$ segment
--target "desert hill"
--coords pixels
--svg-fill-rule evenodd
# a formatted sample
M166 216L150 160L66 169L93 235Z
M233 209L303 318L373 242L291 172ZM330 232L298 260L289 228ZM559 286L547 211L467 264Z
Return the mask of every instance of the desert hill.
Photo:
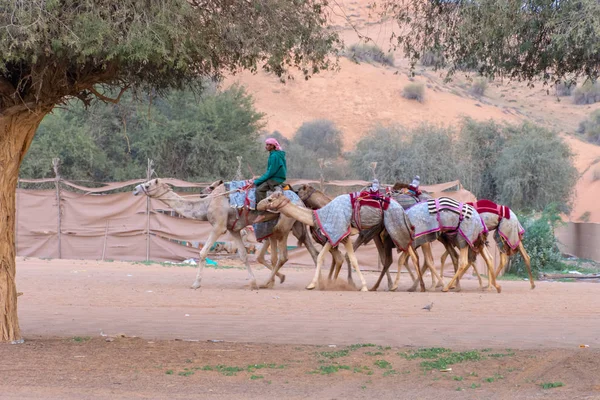
M394 67L365 63L358 64L343 57L339 59L339 70L325 72L314 76L309 80L296 79L283 84L275 77L262 72L255 74L245 72L226 78L225 86L238 82L246 86L255 99L257 109L266 114L265 122L267 131L279 130L285 137L292 137L302 123L315 119L330 119L343 131L345 150L351 150L355 144L373 125L395 123L410 127L425 122L444 125L456 125L464 115L477 120L493 119L500 122L517 123L528 120L560 132L576 154L576 166L581 175L577 184L574 207L570 217L572 221L600 222L600 180L593 177L600 175L600 147L581 141L574 134L580 122L600 107L600 103L589 105L575 105L569 97L556 97L554 88L536 82L532 88L525 83L497 80L490 83L483 97L476 97L468 91L472 78L457 74L450 82L445 82L443 72L420 66L411 74L408 63L397 50L394 54ZM333 10L335 28L339 30L346 46L360 42L359 34L370 37L383 50L389 49L389 38L394 26L392 21L378 21L365 0L346 1L337 2ZM425 86L425 98L423 103L401 97L401 90L411 82L422 82Z

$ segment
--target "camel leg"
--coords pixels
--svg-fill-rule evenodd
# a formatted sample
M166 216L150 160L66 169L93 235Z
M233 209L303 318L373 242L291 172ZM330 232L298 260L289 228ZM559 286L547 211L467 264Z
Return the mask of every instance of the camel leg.
M364 277L362 274L358 265L358 262L355 256L353 246L351 242L347 239L344 243L346 249L347 255L350 261L357 273L361 282L361 291L368 291L366 282Z
M218 228L214 228L210 233L208 238L199 254L198 269L195 281L191 287L194 289L200 288L201 284L203 270L206 264L206 258L209 251L216 241L224 232Z
M374 285L370 290L371 291L376 291L378 288L384 276L386 276L386 272L390 272L388 271L391 264L385 265L384 265L382 270L378 278L378 279ZM405 252L402 252L400 258L398 262L398 267L400 270L400 263L403 258L401 257L405 257L404 259L405 261L407 256ZM394 291L397 287L397 283L399 280L398 275L399 277L399 271L396 279L396 283L393 286L389 288L390 291Z
M271 263L269 264L262 262L261 263L269 269L271 273L268 279L264 284L260 285L260 288L272 288L274 285L274 279L275 275L279 276L281 281L280 274L276 271L278 271L277 267L278 263L278 249L277 240L273 239L274 238L269 238L268 242L262 248L271 248ZM263 252L261 248L261 255Z
M242 240L241 235L239 231L229 231L238 249L238 253L242 261L245 265L247 269L248 274L248 278L250 281L250 286L251 290L258 290L258 286L252 269L248 261L247 252Z
M334 280L337 280L342 267L344 262L344 257L339 249L336 247L337 248L332 248L330 249L330 253L332 256L332 264L334 264L334 268L335 272L334 276Z
M393 285L393 281L391 276L389 272L389 268L393 262L392 251L393 243L388 236L383 242L380 235L375 235L374 239L378 252L378 256L385 271L388 283L388 291ZM353 248L356 250L357 246ZM387 265L387 268L384 267Z
M336 268L337 268L335 257L333 257L333 252L329 252L331 253L333 258L332 257L331 265L329 270L328 279L330 282L333 278L334 272L336 272Z
M458 272L458 254L453 246L449 245L448 245L444 243L446 250L446 251L450 257L453 264L454 273ZM460 280L457 280L456 285L450 288L453 289L458 288L459 291L460 289ZM443 288L443 282L442 280L441 285ZM443 278L443 274L440 274L442 278Z
M317 264L315 272L313 279L306 288L306 289L311 290L315 288L319 282L321 269L326 254L331 248L331 243L327 242L319 254L317 258Z
M474 263L472 263L468 264L472 267L478 279L479 285L480 290L483 290L483 284L481 276L478 271ZM460 277L462 280L462 278L468 269L468 268L466 269ZM489 284L489 279L488 282Z
M501 251L500 254L500 261L497 269L495 273L495 277L499 276L499 275L504 269L507 264L508 260L508 255L505 253ZM488 276L488 282L487 291L492 290L492 282L490 278Z
M519 244L519 251L526 265L529 277L531 289L535 289L535 285L532 273L530 261L530 257L526 251L523 245L522 240Z
M422 277L424 272L429 268L431 272L432 276L432 281L434 276L441 282L441 279L434 267L434 263L432 254L431 249L431 243L426 243L421 246L422 251L424 255L424 264L421 269L417 264L416 268L418 273L419 280L413 282L413 286L407 291L411 292L415 291L418 284L421 283L421 292L425 291Z
M277 255L275 255L274 267L269 278L265 284L260 287L262 288L272 288L274 284L275 275L280 278L280 283L283 283L285 280L285 275L279 273L280 268L288 261L287 239L287 235L284 235L284 237L277 240L272 240L277 243L271 245L272 248L277 247L278 248Z
M389 290L392 291L396 291L398 287L400 279L400 274L401 266L406 264L409 255L408 251L403 251L400 256L398 260L398 271L394 284ZM380 277L380 278L380 281L383 276L383 271ZM417 269L419 265L419 264L417 260Z
M492 284L496 289L499 294L501 291L501 286L496 282L494 269L493 262L493 258L488 249L487 246L483 245L481 249L481 253L487 265L488 269L489 277L488 279L490 279Z
M257 258L257 262L258 262L267 268L271 271L273 270L273 255L271 258L271 264L267 263L265 259L266 252L269 248L274 248L277 242L273 239L269 239L269 240L265 242L261 249ZM282 284L285 280L285 275L278 273L276 274L279 278ZM275 254L275 261L277 257Z
M459 266L458 271L454 275L450 282L441 290L446 293L452 286L461 274L468 268L469 264L468 255L469 247L467 246L460 249L459 258L458 262Z
M347 251L345 257L348 268L348 283L352 285L353 284L354 284L352 277L352 267L349 254ZM352 245L353 247L353 254L364 242L364 238L363 236L359 234L357 238Z

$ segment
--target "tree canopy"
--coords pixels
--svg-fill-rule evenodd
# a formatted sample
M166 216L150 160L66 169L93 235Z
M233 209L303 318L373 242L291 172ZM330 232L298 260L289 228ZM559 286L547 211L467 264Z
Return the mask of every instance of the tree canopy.
M219 77L226 71L233 72L243 69L256 70L261 67L282 77L293 67L299 67L305 77L331 66L328 55L337 49L339 42L336 34L327 28L328 12L326 0L262 0L240 1L216 0L65 0L31 1L0 0L0 42L4 44L0 57L0 112L6 113L29 109L38 104L58 104L67 96L74 96L87 103L95 97L111 101L94 85L101 84L124 88L133 87L160 90L189 86L199 76Z
M504 77L531 82L539 78L547 82L554 82L565 78L570 79L583 75L594 79L598 77L600 66L600 2L595 0L382 0L382 12L396 20L399 28L392 36L392 43L403 49L414 65L427 51L439 56L435 58L436 67L447 67L449 75L460 69L474 70L487 77Z

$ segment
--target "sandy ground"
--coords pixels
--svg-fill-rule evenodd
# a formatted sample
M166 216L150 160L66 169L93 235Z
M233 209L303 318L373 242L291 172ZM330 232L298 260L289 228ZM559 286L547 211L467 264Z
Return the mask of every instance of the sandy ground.
M600 344L600 285L588 283L539 282L532 292L527 282L502 281L503 293L479 292L476 280L465 280L462 293L354 292L338 284L336 290L304 291L313 271L307 268L285 268L286 282L271 290L249 291L243 268L206 268L201 290L190 290L196 271L192 267L31 259L18 261L19 317L25 341L23 345L1 345L0 398L214 398L430 398L441 395L445 398L600 398L598 351ZM450 365L452 372L438 366L429 371L420 364L427 359L407 357L422 347L476 352L478 359ZM266 268L256 268L259 282L267 278ZM543 389L542 384L561 382L563 387ZM409 276L402 276L401 290L409 287ZM369 284L376 280L376 272L365 273ZM432 312L421 309L433 301Z

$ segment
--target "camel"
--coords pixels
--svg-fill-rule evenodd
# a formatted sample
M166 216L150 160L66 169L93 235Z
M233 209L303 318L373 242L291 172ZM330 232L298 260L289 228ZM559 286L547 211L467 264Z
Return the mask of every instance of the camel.
M222 181L218 181L212 184L202 198L193 200L184 198L174 193L170 186L157 178L136 186L134 190L134 195L145 194L149 197L157 199L164 203L184 217L209 222L213 227L206 242L199 254L198 271L192 288L197 289L201 286L202 274L206 261L207 254L212 246L225 232L229 232L235 243L240 258L246 266L251 289L256 290L258 286L252 269L248 261L247 254L240 232L243 228L256 222L260 218L263 222L279 218L278 214L263 214L246 208L239 211L230 207L228 196ZM274 235L275 244L272 249L285 248L282 260L274 259L278 267L271 270L277 272L286 259L287 247L287 234L281 233L287 229L287 233L293 228L293 232L300 242L304 244L316 261L317 252L307 235L304 225L299 230L294 220L289 218L280 218L275 229L278 233ZM274 272L263 287L269 287L274 279ZM284 275L277 275L282 283L285 279ZM282 234L286 240L280 245Z
M361 291L367 291L367 285L358 265L351 242L348 240L348 236L358 234L359 230L368 229L377 229L382 222L400 248L408 251L414 262L419 263L416 255L410 246L411 239L407 223L402 207L392 200L382 215L377 209L370 207L362 207L358 212L361 223L361 227L354 226L353 217L355 212L352 207L351 196L347 194L338 196L322 208L316 211L311 211L292 204L288 198L276 192L260 202L257 206L257 210L270 210L284 214L312 227L318 226L322 231L328 222L335 224L335 229L329 228L322 233L326 235L327 240L317 259L317 265L313 279L306 288L310 290L316 288L320 279L321 270L325 255L331 248L336 246L340 243L344 244L350 262L356 271L361 282ZM422 290L425 289L421 278Z
M411 224L411 229L416 235L413 246L417 247L422 244L441 239L447 250L452 246L459 248L458 261L458 269L451 281L441 290L447 292L466 269L469 264L469 249L473 249L475 253L481 253L487 265L493 285L499 294L502 288L496 283L491 256L485 244L486 236L481 218L473 207L466 205L462 205L451 199L444 197L426 202L418 203L405 212ZM422 271L417 275L422 276L423 271L428 267L434 272L432 257L428 260L432 253L428 253ZM386 265L374 287L376 289L390 265ZM400 275L398 274L391 290L395 290L398 285ZM401 256L399 263L404 261ZM455 209L458 203L460 209ZM416 284L410 290L415 290Z
M524 231L515 213L507 207L503 206L499 206L486 200L482 200L473 204L479 213L489 232L494 232L494 238L500 252L500 263L495 272L496 277L501 273L507 264L509 257L519 252L524 260L528 272L531 289L535 288L533 277L530 264L530 258L523 245L522 240ZM498 212L490 212L492 208L501 209L504 207L508 214L508 218L498 215ZM482 283L481 278L473 262L468 265L473 267L478 278L480 289L482 289ZM442 274L447 255L445 252L442 256L442 261L441 270ZM491 282L488 278L488 291L491 287ZM489 206L486 210L485 206Z
M377 247L378 253L383 265L388 265L392 263L392 254L393 242L389 236L385 231L372 232L368 231L361 231L353 246L354 251L363 244L373 239ZM298 195L308 207L314 210L319 209L329 203L331 199L321 191L307 184L303 184L297 191ZM430 195L423 193L416 198L413 196L394 191L390 197L395 200L406 210L419 202L431 199ZM431 250L429 243L424 243L421 248L426 260L430 260L433 265L433 258L429 257ZM337 279L341 266L341 262L330 269L329 276L330 280L335 268L335 273L334 278ZM403 264L414 282L418 282L407 264L407 256L402 264L398 264L400 269ZM440 278L434 268L431 268L432 274L432 287L435 287L435 278ZM390 289L394 286L388 270L386 274L388 281L388 288ZM395 183L394 189L400 189L408 186L407 184ZM348 280L351 281L351 269L348 259ZM371 289L376 291L376 287Z

